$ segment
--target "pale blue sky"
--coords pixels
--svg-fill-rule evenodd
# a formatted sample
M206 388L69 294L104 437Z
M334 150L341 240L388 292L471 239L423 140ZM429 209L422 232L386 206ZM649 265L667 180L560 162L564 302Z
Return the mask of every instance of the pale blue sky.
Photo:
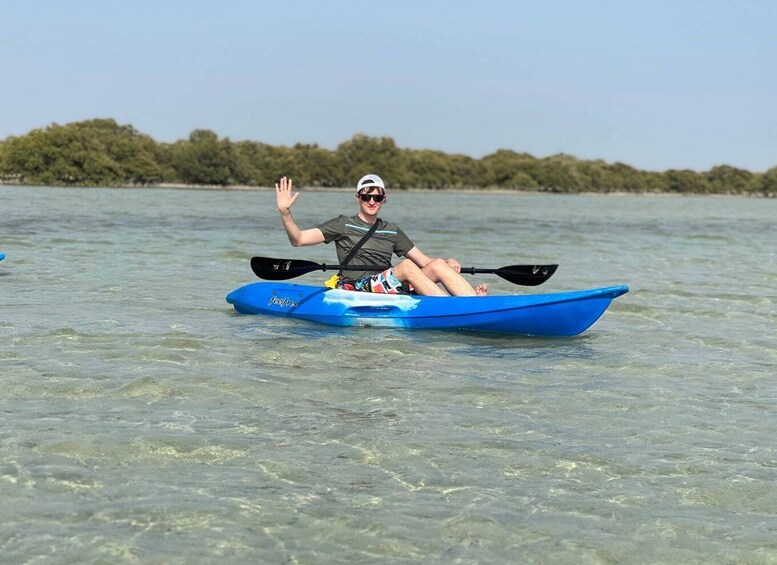
M332 149L357 133L392 137L400 147L433 149L479 157L503 147L541 157L563 152L582 158L617 161L648 170L687 168L703 171L721 163L760 172L777 165L777 3L773 0L545 1L365 1L131 0L4 0L0 6L0 139L47 125L108 116L162 141L181 139L197 128L211 129L220 136L283 145L314 143Z

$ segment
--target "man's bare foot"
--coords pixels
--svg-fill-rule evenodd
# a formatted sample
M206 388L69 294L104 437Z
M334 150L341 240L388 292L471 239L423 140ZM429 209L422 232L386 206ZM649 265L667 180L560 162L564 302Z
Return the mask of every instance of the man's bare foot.
M475 294L478 296L486 296L488 293L488 285L486 284L480 284L475 287Z

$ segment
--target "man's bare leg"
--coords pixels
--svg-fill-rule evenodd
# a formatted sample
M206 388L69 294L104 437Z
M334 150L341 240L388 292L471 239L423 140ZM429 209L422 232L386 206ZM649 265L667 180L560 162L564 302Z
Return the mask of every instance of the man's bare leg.
M435 259L421 270L414 262L406 259L393 268L395 275L402 283L408 283L413 286L414 292L420 295L435 296L442 296L446 295L436 283L441 283L449 295L457 296L483 296L487 294L488 286L483 283L474 288L457 272L453 269L442 259Z

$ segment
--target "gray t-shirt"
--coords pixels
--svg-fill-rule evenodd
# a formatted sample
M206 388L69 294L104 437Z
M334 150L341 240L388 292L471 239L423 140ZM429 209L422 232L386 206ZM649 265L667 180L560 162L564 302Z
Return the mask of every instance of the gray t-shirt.
M357 252L348 264L353 266L364 265L376 265L390 267L393 253L402 258L414 247L413 243L397 225L378 219L378 228ZM325 238L325 243L335 242L338 260L341 264L350 251L361 239L372 226L364 222L357 216L349 216L342 215L318 226ZM347 281L356 281L368 275L377 273L374 271L349 271L341 272L341 277Z

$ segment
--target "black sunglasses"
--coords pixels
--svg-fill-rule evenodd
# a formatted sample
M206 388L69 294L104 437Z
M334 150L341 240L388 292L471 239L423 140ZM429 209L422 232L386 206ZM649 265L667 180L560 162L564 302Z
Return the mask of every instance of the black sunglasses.
M385 197L385 195L377 194L359 194L359 198L363 201L368 203L370 199L374 199L376 203L379 203L383 201Z

